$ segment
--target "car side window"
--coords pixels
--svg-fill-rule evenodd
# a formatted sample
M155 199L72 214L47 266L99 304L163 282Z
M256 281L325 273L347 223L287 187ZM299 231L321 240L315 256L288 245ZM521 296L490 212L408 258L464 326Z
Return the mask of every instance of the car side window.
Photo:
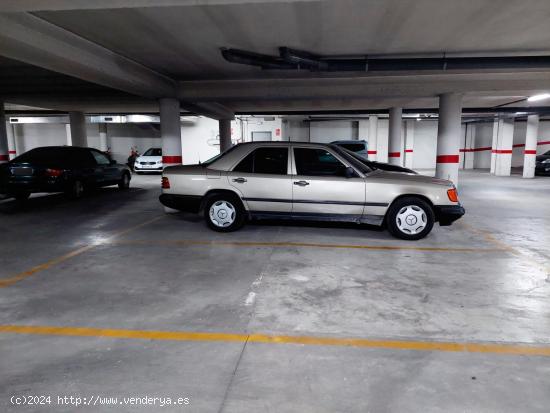
M94 158L98 165L110 165L110 161L108 157L105 155L97 151L91 151Z
M294 148L294 155L297 174L307 176L346 176L346 166L327 150L321 149L298 148Z
M264 174L285 175L287 174L288 160L288 148L258 148L244 158L233 170L234 172L253 173Z

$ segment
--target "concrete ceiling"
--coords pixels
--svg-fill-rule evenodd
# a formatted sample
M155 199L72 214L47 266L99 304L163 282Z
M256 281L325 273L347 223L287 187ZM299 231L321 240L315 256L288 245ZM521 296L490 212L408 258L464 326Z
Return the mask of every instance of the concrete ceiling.
M78 109L92 112L157 111L155 99L172 94L191 110L220 118L234 112L364 110L402 106L406 108L437 108L437 95L446 91L465 93L464 107L491 107L510 103L550 88L550 71L488 71L381 74L349 73L320 74L303 71L264 71L255 67L230 63L221 58L220 47L231 47L275 55L280 45L327 55L442 56L550 55L550 2L546 0L278 0L94 0L3 0L0 6L0 54L11 59L0 59L0 96L8 102L61 110Z

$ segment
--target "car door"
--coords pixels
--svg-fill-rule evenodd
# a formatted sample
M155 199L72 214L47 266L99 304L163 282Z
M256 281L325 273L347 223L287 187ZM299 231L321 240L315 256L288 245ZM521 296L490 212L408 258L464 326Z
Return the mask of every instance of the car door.
M95 150L90 150L97 164L96 169L96 182L100 185L107 185L116 182L120 179L120 170L116 164L112 164L110 159L104 154L99 151Z
M247 203L249 211L257 213L290 214L292 207L292 186L289 165L289 146L273 146L264 147L258 147L250 152L236 164L232 170L227 173L229 184L241 194L243 201Z
M354 170L350 175L349 165L339 156L325 147L302 147L296 144L293 148L293 174L292 178L293 198L293 205L292 214L296 216L318 216L322 218L347 220L360 218L363 212L365 201L365 179Z

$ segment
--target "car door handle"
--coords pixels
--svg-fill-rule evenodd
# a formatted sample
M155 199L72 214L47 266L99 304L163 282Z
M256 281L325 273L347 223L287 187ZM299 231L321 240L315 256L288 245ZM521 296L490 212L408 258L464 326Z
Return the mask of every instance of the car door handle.
M244 178L240 177L241 178L236 178L231 181L238 183L244 183L248 181Z
M309 182L305 181L301 180L303 181L296 181L295 180L294 185L302 186L306 186L309 185Z

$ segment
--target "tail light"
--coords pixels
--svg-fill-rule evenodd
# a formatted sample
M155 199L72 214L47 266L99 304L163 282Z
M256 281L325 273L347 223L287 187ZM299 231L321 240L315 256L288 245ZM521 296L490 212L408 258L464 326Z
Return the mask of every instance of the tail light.
M59 169L46 169L46 176L51 177L58 177L62 175L63 174L63 170Z
M162 189L170 189L170 183L168 177L162 177L161 185Z
M456 188L451 188L453 189L449 189L447 192L448 197L451 202L459 202L458 200L458 196Z

